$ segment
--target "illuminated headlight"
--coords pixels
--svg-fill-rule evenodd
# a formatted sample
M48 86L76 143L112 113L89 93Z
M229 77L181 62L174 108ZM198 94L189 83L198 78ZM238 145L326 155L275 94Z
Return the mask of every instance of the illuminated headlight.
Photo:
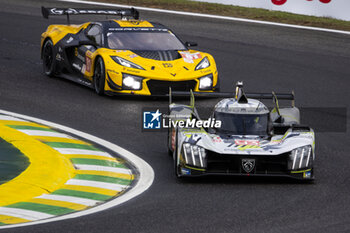
M213 86L213 77L211 73L210 75L209 75L199 78L199 89L202 90L211 90Z
M123 74L123 76L122 89L127 90L141 90L142 88L142 78L137 76L127 74Z
M117 56L111 56L112 59L117 63L122 66L128 67L131 68L139 69L144 70L144 68L138 65L127 60Z
M313 157L312 152L312 148L309 144L308 146L305 146L297 148L291 151L291 152L289 156L288 169L291 170L295 170L304 169L310 167Z
M202 59L198 64L195 69L195 70L199 70L207 68L210 66L210 63L207 57L206 57Z
M201 167L203 168L206 167L206 157L207 153L205 149L201 147L194 145L192 145L188 143L184 143L183 146L183 153L182 153L186 163L187 164L192 166Z

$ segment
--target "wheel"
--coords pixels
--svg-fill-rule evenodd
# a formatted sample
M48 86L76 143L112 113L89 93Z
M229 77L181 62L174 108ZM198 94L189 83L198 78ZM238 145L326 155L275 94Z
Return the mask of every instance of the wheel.
M173 154L174 166L174 170L175 176L179 179L183 178L180 174L178 163L177 160L178 162L178 155L177 151L178 153L177 142L177 138L176 136L175 143L175 148ZM177 134L177 131L176 132Z
M104 94L105 80L105 68L103 60L101 57L98 57L96 63L95 62L95 67L93 79L93 86L95 90L95 91L98 95L102 95Z
M182 178L180 175L178 163L177 165L178 156L176 148L174 151L174 169L175 175L178 179Z
M173 156L172 143L172 132L173 128L169 128L171 129L168 129L168 141L167 145L168 149L168 154L169 156Z
M49 39L47 40L46 40L43 46L42 52L43 68L45 74L50 77L53 77L55 73L55 62L54 55L53 42Z
M218 77L217 82L215 89L215 92L220 92L220 80Z

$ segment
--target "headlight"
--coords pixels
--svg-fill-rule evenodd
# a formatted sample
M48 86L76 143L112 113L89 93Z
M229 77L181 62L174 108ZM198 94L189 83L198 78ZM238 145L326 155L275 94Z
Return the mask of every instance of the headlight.
M199 78L199 89L202 90L211 90L213 86L213 78L212 74L208 75L207 75L203 77Z
M297 148L291 151L290 155L289 156L288 169L291 170L295 170L308 168L311 165L313 157L312 154L312 148L309 144L308 146L305 146Z
M207 57L206 57L202 59L198 64L195 69L196 70L204 69L209 67L210 65L210 63Z
M192 145L188 143L184 143L183 146L183 153L182 153L185 159L186 164L199 167L206 167L206 151L204 148L194 145Z
M123 76L122 89L127 90L141 90L142 88L142 82L143 78L136 76L128 74L123 74Z
M112 59L117 63L122 66L128 67L131 68L139 69L144 70L144 68L138 65L127 60L117 56L111 56Z

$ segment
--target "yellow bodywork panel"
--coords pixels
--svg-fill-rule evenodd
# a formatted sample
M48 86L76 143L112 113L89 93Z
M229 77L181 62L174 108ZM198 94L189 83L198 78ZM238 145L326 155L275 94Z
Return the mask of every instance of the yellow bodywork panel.
M120 26L121 27L153 27L153 25L147 21L131 20L126 21L120 20L115 20L115 22L117 22Z

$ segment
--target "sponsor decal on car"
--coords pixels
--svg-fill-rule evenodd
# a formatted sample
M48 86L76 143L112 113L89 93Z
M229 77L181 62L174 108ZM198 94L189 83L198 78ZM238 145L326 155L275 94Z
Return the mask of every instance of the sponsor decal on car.
M259 146L260 144L261 143L257 140L240 140L236 139L235 142L236 145L246 145L255 146Z
M171 68L174 66L170 63L163 63L161 64L165 67L163 68Z
M131 54L127 56L132 59L136 57L137 57L139 56L135 54Z
M180 52L180 54L184 60L185 62L190 63L194 63L194 60L202 58L202 55L198 52L194 53L186 52Z
M78 70L81 71L82 68L79 64L73 63L72 62L72 66Z
M72 42L73 41L73 37L71 37L65 42L68 44Z
M86 70L87 72L91 72L92 61L91 57L92 59L92 53L90 51L86 51L85 56Z

